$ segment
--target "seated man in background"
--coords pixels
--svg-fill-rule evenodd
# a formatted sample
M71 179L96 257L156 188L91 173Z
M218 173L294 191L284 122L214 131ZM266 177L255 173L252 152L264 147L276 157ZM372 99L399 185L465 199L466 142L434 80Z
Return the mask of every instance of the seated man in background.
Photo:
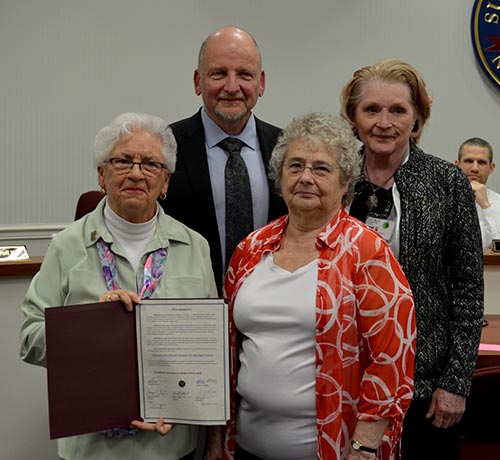
M470 182L475 195L477 211L480 223L483 248L491 248L493 239L500 239L500 195L492 190L486 187L486 185L489 175L493 173L495 166L493 162L493 153L491 145L485 140L481 138L475 137L467 140L462 143L459 149L458 158L455 162L466 174Z

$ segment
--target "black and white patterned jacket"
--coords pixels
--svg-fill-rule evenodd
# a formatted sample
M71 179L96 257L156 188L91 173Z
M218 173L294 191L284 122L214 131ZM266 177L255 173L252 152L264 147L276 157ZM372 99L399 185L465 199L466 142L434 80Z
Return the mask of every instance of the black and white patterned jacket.
M394 174L401 201L399 260L412 288L416 306L417 328L417 347L415 367L415 399L429 398L437 387L466 397L469 392L480 339L484 296L481 234L473 194L467 178L459 168L448 162L427 154L412 143L408 160Z

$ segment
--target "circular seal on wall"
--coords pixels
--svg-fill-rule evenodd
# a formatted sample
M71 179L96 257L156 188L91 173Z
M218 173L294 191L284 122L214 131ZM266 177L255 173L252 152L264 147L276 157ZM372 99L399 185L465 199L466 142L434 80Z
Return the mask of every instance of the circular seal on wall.
M500 87L500 0L475 0L471 20L471 33L473 48L477 59L486 75L495 83L497 87Z

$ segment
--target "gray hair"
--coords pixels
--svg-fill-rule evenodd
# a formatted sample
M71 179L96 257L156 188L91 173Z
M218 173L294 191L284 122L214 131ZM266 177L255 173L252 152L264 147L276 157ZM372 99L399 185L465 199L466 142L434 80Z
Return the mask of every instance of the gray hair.
M473 137L466 140L460 145L458 153L458 161L462 161L463 149L466 146L474 146L488 149L489 162L492 163L493 161L493 151L492 147L490 143L484 139L479 137Z
M94 160L95 166L101 166L119 142L124 141L133 134L133 131L140 131L147 132L159 138L163 144L162 153L164 160L169 172L175 172L177 145L176 141L171 129L166 122L159 117L143 113L135 113L129 112L118 115L108 126L102 128L95 137L94 146L94 151L95 155Z
M343 117L335 117L329 114L316 112L311 112L296 118L286 127L279 138L271 156L269 177L274 180L278 190L281 194L280 182L282 175L285 158L292 143L300 139L305 140L311 147L316 148L323 144L331 154L335 155L340 169L340 181L342 185L348 185L348 189L342 200L344 206L349 204L352 200L354 195L354 186L360 172L360 156L358 152L358 145L350 124Z

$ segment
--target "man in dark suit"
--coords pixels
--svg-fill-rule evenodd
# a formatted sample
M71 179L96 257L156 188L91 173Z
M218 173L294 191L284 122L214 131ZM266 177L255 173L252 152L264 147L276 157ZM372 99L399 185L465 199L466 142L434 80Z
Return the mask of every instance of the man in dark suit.
M245 163L251 188L251 200L253 204L253 230L288 212L284 203L276 193L267 177L269 159L281 130L256 118L251 112L259 97L263 95L265 86L265 74L261 66L261 55L254 38L243 30L233 27L226 27L211 34L203 43L200 49L197 68L194 73L194 85L196 94L202 97L203 107L192 117L173 123L171 127L178 144L178 150L176 170L171 178L166 200L161 203L167 213L203 235L209 242L213 267L219 294L225 270L232 254L226 254L226 208L225 170L228 154L219 144L223 139L230 137L239 139L243 144L241 155Z

